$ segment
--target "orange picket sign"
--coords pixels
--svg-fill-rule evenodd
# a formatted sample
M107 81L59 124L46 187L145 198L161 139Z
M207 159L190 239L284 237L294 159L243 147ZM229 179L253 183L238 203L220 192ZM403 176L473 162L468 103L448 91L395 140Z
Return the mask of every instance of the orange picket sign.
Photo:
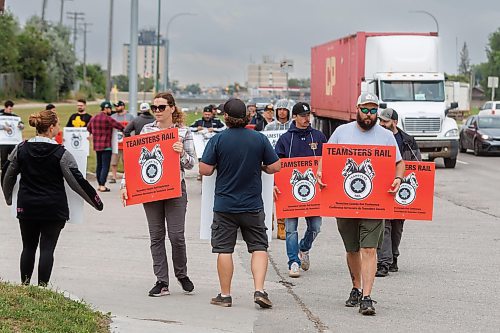
M285 218L300 217L317 216L321 216L320 205L320 195L319 186L315 177L320 159L319 157L304 157L300 158L281 158L281 170L275 174L275 184L281 192L276 199L276 212L277 218Z
M172 147L174 143L178 141L178 129L174 128L151 133L129 137L124 139L124 147L123 151L124 159L124 168L126 179L128 199L126 204L130 205L179 197L181 197L181 191L180 155L174 151Z
M393 215L394 197L388 192L395 176L395 167L396 147L392 146L358 145L326 144L323 147L322 174L322 182L327 185L322 191L321 200L322 216L330 216L348 218L371 218L375 219L386 218Z
M400 187L394 198L394 207L392 219L432 220L433 212L434 185L435 171L435 164L432 162L421 162L405 161L406 170L404 178Z
M124 135L123 131L118 131L118 149L121 150L123 149L123 141L125 136ZM122 121L121 123L125 128L128 124L128 121Z

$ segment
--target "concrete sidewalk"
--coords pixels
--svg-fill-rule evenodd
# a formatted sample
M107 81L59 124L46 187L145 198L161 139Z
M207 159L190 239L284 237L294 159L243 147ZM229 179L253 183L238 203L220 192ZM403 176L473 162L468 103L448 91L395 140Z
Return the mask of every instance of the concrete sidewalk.
M173 269L170 264L170 287L171 295L158 298L147 297L148 291L155 284L149 247L149 239L146 220L142 205L124 208L120 203L117 184L110 184L111 192L100 194L106 207L103 212L95 211L87 205L85 211L85 223L80 225L67 224L61 235L55 255L55 262L51 280L52 288L66 291L80 298L103 312L111 312L113 319L112 328L114 332L253 332L260 315L266 311L259 308L253 303L253 282L250 270L250 257L244 245L239 245L234 256L235 268L232 290L233 308L221 308L209 304L210 298L215 296L219 291L216 267L216 255L212 254L209 242L199 239L200 204L201 183L196 181L196 172L189 171L187 177L188 198L189 202L186 226L186 235L188 255L188 273L195 285L195 294L185 295L173 274ZM11 217L6 206L3 202L0 206L1 249L0 262L0 279L19 282L18 260L22 247L17 220ZM281 280L270 265L266 288L277 308L270 310L277 316L304 317L305 328L311 328L299 307L293 310L282 308L283 313L279 316L281 304L290 302L285 287L277 281ZM289 324L292 331L297 322ZM170 253L170 246L167 240L167 253ZM33 281L37 279L36 268Z

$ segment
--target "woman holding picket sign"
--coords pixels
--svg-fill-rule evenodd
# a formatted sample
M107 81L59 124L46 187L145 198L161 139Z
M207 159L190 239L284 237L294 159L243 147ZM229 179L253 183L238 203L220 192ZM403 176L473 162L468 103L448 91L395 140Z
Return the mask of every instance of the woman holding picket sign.
M176 105L172 94L163 92L155 96L151 109L155 116L155 121L142 127L141 134L149 133L172 128L178 128L179 140L172 147L174 151L180 154L180 164L182 179L181 183L182 195L176 198L155 201L142 204L145 210L150 236L150 246L153 262L153 268L157 281L153 288L149 291L149 296L157 297L170 294L169 289L169 277L165 243L166 231L172 247L172 258L175 275L185 292L188 293L194 291L194 285L187 275L187 260L185 238L185 218L187 203L186 185L184 179L184 169L193 169L196 158L192 133L184 125L184 114ZM128 199L125 177L123 176L121 194L124 205Z
M19 221L23 246L20 262L22 284L30 284L35 262L35 255L39 244L40 254L38 270L38 285L47 286L51 275L54 259L53 255L60 233L69 217L69 210L65 188L64 181L87 202L99 211L103 210L103 205L95 190L82 175L72 154L54 140L59 131L59 120L56 113L50 110L45 110L30 116L29 125L36 128L36 137L18 144L9 156L2 179L3 192L8 205L12 205L12 197L18 174L21 174L17 203L17 217Z

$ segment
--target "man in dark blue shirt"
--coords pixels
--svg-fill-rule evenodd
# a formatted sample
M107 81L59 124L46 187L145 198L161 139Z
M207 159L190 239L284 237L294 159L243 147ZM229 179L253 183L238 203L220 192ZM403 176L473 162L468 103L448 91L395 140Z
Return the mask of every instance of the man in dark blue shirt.
M237 229L240 228L243 238L247 245L248 251L252 253L251 266L255 285L254 302L263 308L269 308L273 305L264 289L264 282L267 271L268 259L267 251L268 245L263 207L262 192L261 171L272 174L280 170L280 162L269 141L265 136L255 131L244 128L249 123L249 115L243 102L238 99L233 99L226 102L223 107L224 119L228 129L215 135L208 143L200 163L199 171L201 175L210 176L217 169L217 173L211 241L213 253L218 253L217 265L221 290L219 294L211 300L211 304L228 307L232 306L231 289L231 281L234 267L232 257L237 236Z

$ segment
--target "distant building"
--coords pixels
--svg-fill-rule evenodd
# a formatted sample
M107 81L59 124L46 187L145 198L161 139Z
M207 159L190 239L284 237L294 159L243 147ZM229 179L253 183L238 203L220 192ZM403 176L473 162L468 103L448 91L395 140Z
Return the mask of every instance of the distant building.
M141 78L146 77L155 77L156 73L156 58L157 52L156 48L157 44L157 35L155 30L141 30L139 33L138 41L137 62L138 74ZM123 52L122 50L123 63L122 74L127 75L129 74L130 62L130 44L123 44ZM160 81L163 84L163 79L161 76L165 63L165 39L160 39L159 67Z
M286 90L287 83L286 80L286 74L280 70L280 62L277 62L269 56L263 56L262 63L256 64L249 64L247 74L247 87L254 90L257 90L264 93L276 94Z

